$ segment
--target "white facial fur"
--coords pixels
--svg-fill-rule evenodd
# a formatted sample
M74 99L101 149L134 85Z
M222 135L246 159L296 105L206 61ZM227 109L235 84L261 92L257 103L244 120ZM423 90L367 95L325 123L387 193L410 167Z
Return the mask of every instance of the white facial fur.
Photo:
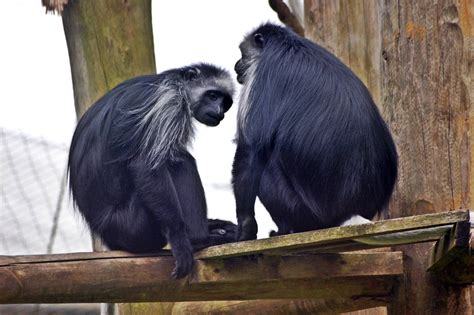
M245 50L247 54L244 62L249 65L245 72L244 79L245 80L240 92L238 112L237 118L238 122L238 128L245 137L245 129L247 122L247 118L250 107L250 96L255 78L255 75L259 57L259 51L254 48L250 47L246 47L246 45L242 45L241 49Z

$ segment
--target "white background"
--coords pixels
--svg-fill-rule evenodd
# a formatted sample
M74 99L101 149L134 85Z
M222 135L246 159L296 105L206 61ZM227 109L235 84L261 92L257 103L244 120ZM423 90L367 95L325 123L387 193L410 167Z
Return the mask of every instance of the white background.
M73 101L73 95L68 56L61 18L56 15L46 15L38 0L2 1L0 16L0 127L23 132L33 136L39 136L56 143L69 143L76 123ZM155 51L158 72L171 68L202 61L214 63L233 72L233 66L240 56L238 46L244 35L260 24L267 21L278 22L276 15L269 7L267 1L243 0L187 0L153 0L153 20ZM198 162L199 170L205 187L210 217L216 217L235 221L235 206L230 184L231 165L235 148L232 142L235 133L236 111L238 99L236 97L233 108L226 114L226 118L217 128L199 127L193 147L193 154ZM257 208L257 218L259 225L259 238L267 236L270 229L274 228L272 221L260 204Z

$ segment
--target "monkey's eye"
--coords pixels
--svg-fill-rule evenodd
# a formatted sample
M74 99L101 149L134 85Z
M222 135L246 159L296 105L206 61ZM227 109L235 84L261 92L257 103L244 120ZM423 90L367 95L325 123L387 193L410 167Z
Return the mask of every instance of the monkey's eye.
M218 99L218 95L214 92L210 92L209 91L208 96L211 101L216 101Z

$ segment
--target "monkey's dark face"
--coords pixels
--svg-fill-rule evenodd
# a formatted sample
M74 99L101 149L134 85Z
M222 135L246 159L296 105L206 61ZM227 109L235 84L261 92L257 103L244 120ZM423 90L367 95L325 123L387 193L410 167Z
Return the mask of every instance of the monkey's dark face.
M203 93L202 93L198 101L191 106L194 118L200 122L208 126L217 126L224 118L225 112L227 112L232 105L233 101L230 95L220 90L207 90Z
M206 64L198 64L185 69L183 75L185 82L185 90L190 108L195 119L208 126L217 126L224 119L224 115L229 109L233 103L232 96L234 92L234 88L232 80L228 72Z
M236 63L234 69L237 75L237 81L241 84L245 84L250 76L253 75L253 69L256 65L262 52L264 45L264 39L262 33L255 32L246 37L239 47L242 57Z

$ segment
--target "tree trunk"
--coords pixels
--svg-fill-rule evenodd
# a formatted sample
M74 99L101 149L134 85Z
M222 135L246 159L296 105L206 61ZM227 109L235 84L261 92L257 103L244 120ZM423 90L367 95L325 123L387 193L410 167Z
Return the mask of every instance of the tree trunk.
M121 1L113 0L81 0L79 1L69 1L62 14L69 55L73 85L76 114L78 118L99 98L119 83L132 77L156 72L153 37L151 18L151 0L125 0ZM113 314L114 305L108 304L101 307L101 314ZM99 239L93 237L94 251L105 250Z
M73 84L76 112L79 117L100 97L119 83L132 77L156 72L151 17L151 0L103 0L99 1L91 0L81 0L79 1L70 1L63 13L63 22L69 53Z
M375 1L366 0L336 1L306 0L306 35L331 50L355 71L370 89L393 133L399 153L399 176L396 190L390 208L390 217L414 215L472 206L474 190L474 168L470 167L474 157L474 149L469 145L472 138L469 128L474 122L474 117L471 106L474 94L474 0L432 2L427 0ZM446 288L426 272L426 264L432 244L418 244L396 249L404 251L406 269L399 301L388 312L395 314L472 314L469 287L452 287Z

